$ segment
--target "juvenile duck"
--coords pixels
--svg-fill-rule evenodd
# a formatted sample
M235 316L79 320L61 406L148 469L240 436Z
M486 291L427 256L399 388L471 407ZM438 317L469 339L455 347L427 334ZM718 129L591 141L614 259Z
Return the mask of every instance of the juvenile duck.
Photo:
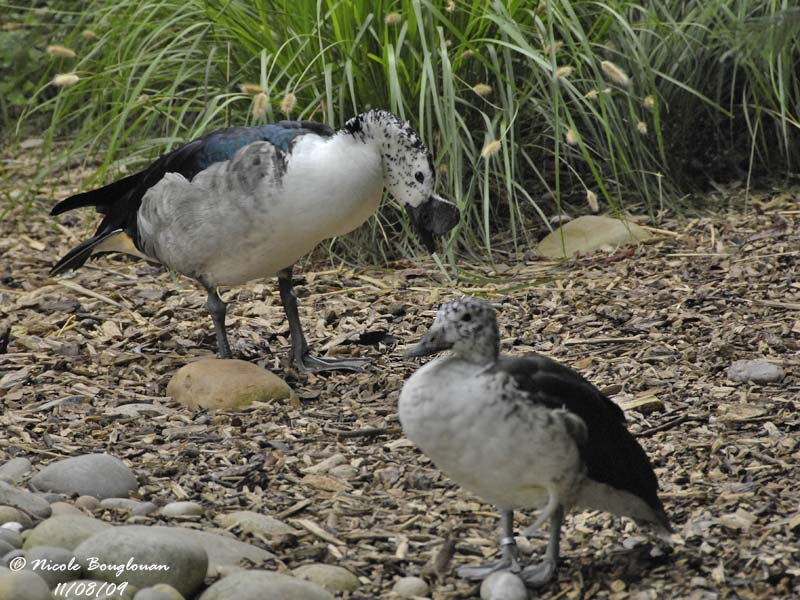
M516 573L530 586L541 586L553 577L559 556L560 531L565 512L574 508L601 510L631 518L665 533L672 531L658 494L658 482L645 452L626 428L623 411L577 372L544 356L505 357L500 355L500 334L494 310L486 301L466 298L441 305L431 329L405 356L419 357L450 349L451 355L433 360L415 372L404 385L399 400L399 418L405 434L451 479L499 508L502 523L501 560L489 565L461 567L457 573L466 579L481 580L493 572L506 569ZM539 518L524 533L530 533L546 520L550 519L550 536L543 563L521 566L513 532L513 510L541 508Z

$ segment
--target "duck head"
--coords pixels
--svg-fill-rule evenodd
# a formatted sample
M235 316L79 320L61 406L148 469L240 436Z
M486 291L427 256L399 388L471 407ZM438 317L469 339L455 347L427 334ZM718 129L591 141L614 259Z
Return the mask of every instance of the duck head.
M384 178L387 189L394 199L405 207L413 229L426 249L432 253L436 250L435 238L444 236L459 222L460 213L455 204L434 193L436 178L432 155L418 134L409 124L393 114L382 110L373 110L350 119L344 129L356 137L373 138L380 144Z
M481 364L495 363L499 355L500 339L499 329L494 308L487 302L476 298L466 297L442 305L439 309L432 326L415 346L405 353L406 357L426 356L441 351L450 349L456 355L466 360Z

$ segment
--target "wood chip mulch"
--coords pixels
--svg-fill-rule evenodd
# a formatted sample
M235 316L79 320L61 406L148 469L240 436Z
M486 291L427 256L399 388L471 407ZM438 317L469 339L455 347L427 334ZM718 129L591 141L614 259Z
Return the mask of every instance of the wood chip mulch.
M477 597L477 587L454 577L455 566L489 557L496 551L496 511L451 483L402 436L395 412L400 385L419 364L401 359L402 349L424 333L439 302L464 294L489 297L499 310L505 353L542 352L576 368L625 407L631 425L656 467L666 508L680 536L677 544L667 547L629 521L587 511L568 516L562 539L563 561L556 580L534 598L687 599L800 597L800 503L798 426L800 342L800 193L772 192L751 197L748 210L703 217L664 220L652 241L640 247L558 263L533 258L529 252L495 251L496 266L463 264L454 281L428 261L362 269L334 268L323 262L305 264L298 289L302 318L313 349L368 357L374 362L361 374L298 375L287 365L288 333L274 282L261 282L226 292L234 352L284 375L299 395L300 406L276 403L234 412L191 411L164 397L167 380L183 363L213 354L214 337L202 294L189 280L122 257L102 257L69 279L48 279L47 268L90 230L86 215L69 215L58 225L45 213L53 201L37 201L27 214L14 208L0 226L0 460L26 455L40 467L55 459L105 450L129 462L140 479L139 497L159 503L188 499L203 503L207 515L187 524L209 528L219 512L247 509L278 517L298 529L300 534L260 540L234 530L242 539L272 550L280 559L263 567L282 570L313 561L343 565L357 574L364 585L344 598L392 598L391 586L399 575L423 574L437 599ZM766 358L785 367L784 381L766 386L728 381L727 366L742 358ZM522 549L540 553L546 543L546 528ZM123 523L126 515L107 512L104 518ZM156 523L161 517L132 517L134 522ZM519 529L530 523L530 515L519 515Z

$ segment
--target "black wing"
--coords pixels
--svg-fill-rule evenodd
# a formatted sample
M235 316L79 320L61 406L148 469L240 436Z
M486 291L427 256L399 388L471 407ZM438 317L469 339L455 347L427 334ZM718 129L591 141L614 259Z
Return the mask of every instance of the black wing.
M587 427L587 439L579 448L581 458L587 467L588 477L598 482L632 493L641 498L659 515L664 515L663 505L658 497L658 482L649 460L643 449L626 427L623 411L580 374L566 366L541 355L501 358L495 368L509 373L527 394L532 402L554 408L565 408L581 418Z

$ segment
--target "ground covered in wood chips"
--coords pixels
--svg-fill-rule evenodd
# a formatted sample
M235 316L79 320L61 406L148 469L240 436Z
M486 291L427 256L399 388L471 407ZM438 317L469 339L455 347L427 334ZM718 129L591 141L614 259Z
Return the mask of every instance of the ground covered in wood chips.
M800 598L800 486L798 482L800 283L798 276L800 193L774 192L752 196L745 211L663 221L654 240L638 248L558 263L535 259L530 252L495 251L496 266L465 264L452 281L428 260L379 268L332 268L328 262L307 263L299 274L301 314L312 349L369 357L373 363L361 374L298 375L287 366L288 330L273 281L261 282L226 292L233 352L285 376L300 398L299 405L274 403L236 412L191 411L164 397L168 379L182 364L213 354L213 332L201 292L191 282L144 263L116 257L101 258L68 279L50 280L47 268L89 231L87 215L67 215L57 224L45 214L53 200L37 201L27 215L15 208L0 223L0 322L10 326L10 340L0 356L0 461L24 455L40 467L57 458L105 450L129 462L140 479L139 497L158 503L186 499L202 502L207 514L185 524L205 528L219 512L248 509L281 518L303 533L274 540L240 538L273 550L280 559L264 567L281 570L314 561L343 565L357 574L364 585L349 598L389 598L396 577L421 573L431 584L433 598L474 598L478 587L455 578L455 568L495 553L497 517L494 509L452 484L402 436L395 411L400 385L419 364L401 358L403 346L416 340L431 322L437 303L464 294L488 297L498 309L505 353L542 352L574 367L627 408L628 421L654 463L666 508L683 542L666 549L631 522L589 512L568 516L562 538L563 561L556 579L534 598ZM729 381L725 371L734 360L761 357L782 364L788 373L782 382L763 386ZM337 454L352 467L347 478L310 473L305 469ZM546 528L522 549L541 553L546 541ZM125 516L108 511L102 517L120 523ZM531 522L531 515L519 515L519 530ZM154 516L131 518L145 524L159 521Z

